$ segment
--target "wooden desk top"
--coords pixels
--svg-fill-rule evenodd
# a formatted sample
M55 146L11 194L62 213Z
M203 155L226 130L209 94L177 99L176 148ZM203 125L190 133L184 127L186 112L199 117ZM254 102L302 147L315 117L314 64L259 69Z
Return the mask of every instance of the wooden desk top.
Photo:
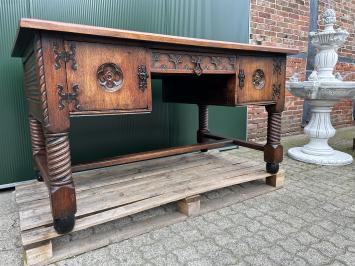
M159 43L177 45L224 49L232 51L239 51L237 50L287 54L295 54L299 52L297 49L286 48L267 46L247 44L230 42L191 38L158 34L116 29L84 25L52 21L22 18L19 23L19 27L15 44L12 52L12 56L17 57L21 57L27 43L33 32L38 30L58 32L73 34L77 34L95 36L121 39L139 41L150 43Z

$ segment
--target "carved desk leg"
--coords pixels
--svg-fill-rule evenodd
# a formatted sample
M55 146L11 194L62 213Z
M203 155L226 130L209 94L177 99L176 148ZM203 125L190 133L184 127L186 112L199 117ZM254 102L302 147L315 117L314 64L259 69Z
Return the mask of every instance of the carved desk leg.
M281 137L281 112L277 111L274 104L266 107L268 114L267 141L264 152L264 160L266 163L266 170L268 173L275 174L279 171L279 164L283 159L283 148L280 143Z
M208 106L199 104L198 106L199 112L199 127L197 133L197 141L198 143L202 143L207 142L207 140L204 136L204 134L209 133L208 126ZM208 149L204 149L200 151L202 152L206 152L207 150Z
M72 177L70 151L68 133L45 133L46 141L47 164L48 170L48 182L50 197L54 228L59 233L66 233L72 230L75 224L76 202L75 190Z
M31 116L29 116L30 133L31 137L32 150L32 154L33 158L39 153L41 152L45 153L45 142L43 130L42 125L40 122ZM40 172L37 168L35 163L34 162L34 167L36 171L37 176L37 180L41 182L43 181L43 177L42 177Z

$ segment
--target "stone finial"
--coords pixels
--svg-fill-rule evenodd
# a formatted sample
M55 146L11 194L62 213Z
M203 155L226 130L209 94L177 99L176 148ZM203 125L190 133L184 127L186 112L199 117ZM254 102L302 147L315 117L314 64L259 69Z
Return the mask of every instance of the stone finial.
M323 14L322 18L323 22L326 26L335 24L336 20L336 13L332 8L331 10L330 8L326 10Z

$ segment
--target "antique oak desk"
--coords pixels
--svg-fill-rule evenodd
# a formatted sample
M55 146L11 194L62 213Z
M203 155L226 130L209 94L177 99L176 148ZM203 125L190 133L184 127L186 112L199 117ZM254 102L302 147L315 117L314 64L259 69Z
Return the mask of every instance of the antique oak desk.
M75 222L76 204L75 188L72 178L72 172L197 151L204 151L226 145L235 144L263 151L268 173L276 173L283 158L283 150L280 144L281 116L284 106L286 54L298 52L296 50L280 48L178 37L40 20L22 19L12 56L21 57L23 61L25 89L29 112L29 120L35 168L43 178L49 190L54 229L59 233L71 232ZM130 155L116 157L97 162L75 165L71 165L70 149L69 145L70 117L85 116L118 115L148 113L152 111L151 78L163 79L163 100L169 102L197 104L199 109L199 123L197 133L198 144ZM248 104L264 105L268 113L267 144L263 145L225 137L212 134L208 129L208 105L235 106Z

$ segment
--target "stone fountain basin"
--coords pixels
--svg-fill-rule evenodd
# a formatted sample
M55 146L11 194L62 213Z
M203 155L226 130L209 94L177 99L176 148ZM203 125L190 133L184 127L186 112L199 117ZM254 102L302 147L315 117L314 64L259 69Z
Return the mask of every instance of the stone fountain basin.
M328 46L330 48L334 47L334 44L338 45L336 46L341 46L343 42L345 42L346 39L349 34L347 31L341 29L337 29L332 32L327 31L321 32L311 32L310 35L312 43L314 46L319 48Z
M340 100L348 98L352 98L355 99L355 81L340 81L336 79L333 81L310 81L298 82L300 81L294 82L287 82L287 89L294 95L305 99L314 100Z

